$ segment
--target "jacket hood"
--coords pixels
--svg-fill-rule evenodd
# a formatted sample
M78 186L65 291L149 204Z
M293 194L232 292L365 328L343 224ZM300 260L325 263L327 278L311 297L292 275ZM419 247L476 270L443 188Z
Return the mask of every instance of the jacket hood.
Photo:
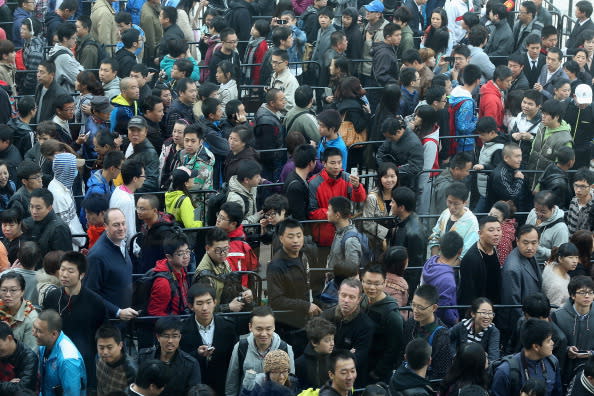
M78 173L76 162L76 158L74 154L68 153L60 153L55 155L52 166L52 171L53 169L55 179L62 183L66 188L71 189L74 181Z
M430 382L426 379L421 377L414 372L410 369L405 367L400 367L392 378L391 384L395 390L402 390L414 388L419 387L425 387L430 385Z
M59 51L66 50L69 55L74 56L71 50L70 49L59 44L55 44L50 50L48 54L48 58L52 56Z
M250 194L251 195L256 196L257 192L257 188L255 187L254 187L249 190L242 185L238 180L236 175L235 175L230 178L229 183L229 192L235 192L245 196L246 194Z
M556 128L548 128L547 126L546 131L548 133L554 133L562 131L569 131L571 130L571 126L564 120L561 120L560 126Z
M429 258L425 264L423 270L423 278L425 283L435 284L439 283L439 279L445 274L454 272L453 268L446 264L437 262L439 257L440 256L436 255Z

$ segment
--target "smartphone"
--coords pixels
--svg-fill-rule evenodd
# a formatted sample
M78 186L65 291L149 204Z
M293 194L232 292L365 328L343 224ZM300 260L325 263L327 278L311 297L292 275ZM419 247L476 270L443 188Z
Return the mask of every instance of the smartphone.
M351 175L356 176L358 176L358 168L354 167L355 168L351 168Z

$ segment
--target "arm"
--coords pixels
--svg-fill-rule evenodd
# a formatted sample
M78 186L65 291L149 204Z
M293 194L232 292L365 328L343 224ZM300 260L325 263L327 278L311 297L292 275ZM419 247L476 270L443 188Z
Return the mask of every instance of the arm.
M242 378L238 378L240 370L239 371L238 348L239 343L236 343L234 347L228 370L227 372L225 388L225 396L237 396L240 390Z
M289 298L283 294L287 288L285 284L287 280L286 275L278 269L276 263L273 262L268 267L267 275L268 283L268 293L270 306L274 309L283 310L292 310L305 315L309 312L310 302L300 299Z

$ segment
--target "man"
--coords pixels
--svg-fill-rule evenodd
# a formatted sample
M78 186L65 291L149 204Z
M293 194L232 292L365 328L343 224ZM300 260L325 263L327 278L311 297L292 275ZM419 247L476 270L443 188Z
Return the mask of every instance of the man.
M133 116L128 123L128 139L130 143L125 151L127 159L137 161L141 163L146 175L144 182L137 192L151 192L158 191L159 163L158 155L150 142L147 138L147 133L148 125L145 119L140 116Z
M361 202L365 201L367 195L357 175L350 175L342 170L342 159L340 151L336 148L330 147L325 150L323 154L322 161L324 168L319 174L313 176L309 182L309 219L318 220L324 220L328 219L328 213L329 201L331 197L340 196L346 197L354 202ZM334 225L327 223L317 223L312 226L312 232L314 240L321 246L327 247L331 246L335 229Z
M445 190L453 183L463 181L470 173L470 171L473 166L472 158L469 153L461 152L453 156L450 160L446 169L438 176L433 181L431 203L431 208L430 212L435 214L440 213L447 207Z
M75 84L78 73L84 70L83 66L77 61L70 48L74 48L76 44L76 29L75 25L69 22L60 24L57 30L57 36L58 42L50 50L48 54L48 60L54 62L56 69L55 78L59 85L69 93L73 93L75 89Z
M542 47L540 37L536 34L531 34L526 37L526 54L521 56L523 57L524 71L528 80L529 87L533 87L536 82L537 82L541 72L546 63L546 56L541 51Z
M167 111L167 121L166 134L171 135L176 120L183 119L187 120L191 124L196 121L193 111L193 106L196 101L197 95L197 90L196 85L190 78L183 78L178 81L175 87L179 97L173 102Z
M580 36L584 31L594 29L594 23L591 19L593 11L593 6L591 2L586 0L581 0L575 4L574 9L574 14L578 21L573 28L568 39L566 43L566 49L573 49L577 47Z
M18 7L14 10L13 15L12 36L12 40L15 46L16 47L23 48L23 40L20 34L20 29L22 24L25 19L33 17L35 11L36 5L35 1L31 0L20 0L16 3Z
M54 115L55 106L54 102L59 95L67 94L67 91L59 85L55 78L56 71L56 67L53 62L43 61L37 66L37 81L39 82L35 94L35 100L38 109L36 115L35 121L38 123L47 120L51 120Z
M330 48L321 56L320 65L320 82L321 86L327 86L329 82L329 68L333 58L334 59L341 56L345 56L348 45L348 40L346 34L342 30L338 30L333 32L330 36Z
M399 367L390 380L390 390L393 395L397 395L402 392L410 391L414 391L416 395L423 396L430 396L435 394L427 377L427 372L431 362L432 349L430 344L425 340L420 337L409 342L406 346L404 355L407 365Z
M466 185L461 182L453 182L445 191L447 208L441 214L432 230L432 233L429 238L429 246L433 256L439 253L441 244L440 238L448 231L455 231L464 239L464 246L460 256L463 257L471 246L478 240L478 222L476 217L466 206L468 199L469 191Z
M98 42L106 46L116 44L118 40L118 32L117 25L115 21L115 16L116 12L113 6L113 0L99 0L92 4L90 17L92 22L92 26L91 33Z
M554 85L557 80L564 79L569 79L562 66L563 54L559 48L554 47L549 50L546 56L546 66L541 71L537 81L534 85L533 88L549 99L553 97L554 91Z
M85 256L78 252L67 252L60 258L59 269L60 289L55 288L46 294L43 303L43 308L53 310L59 313L62 321L62 330L76 346L83 358L88 380L90 386L96 386L95 369L96 348L94 334L107 320L107 310L101 297L91 290L83 286L82 281L87 271L87 261Z
M382 43L384 40L383 28L390 22L383 18L384 6L383 1L375 0L364 6L366 13L367 23L364 28L363 33L363 41L364 39L362 58L369 62L363 62L361 66L362 82L364 86L368 82L372 75L373 60L373 56L371 52L374 43Z
M571 147L563 146L558 151L555 163L551 164L546 168L541 177L539 183L534 191L535 192L546 190L552 191L556 198L555 204L565 211L569 208L571 198L574 193L570 185L568 171L573 167L575 160L575 155L574 151Z
M485 47L485 52L490 56L507 56L513 52L514 43L514 39L510 25L508 22L508 12L506 6L503 4L493 4L490 8L489 14L487 16L493 25L495 30L491 32L488 43Z
M138 104L139 94L139 88L136 79L130 77L126 77L120 80L120 88L121 94L115 97L110 101L114 108L111 113L110 120L110 127L112 132L116 132L121 135L124 135L128 133L128 124L132 117L139 115L139 108Z
M18 149L13 145L15 129L4 124L0 124L0 160L6 163L6 165L9 175L8 175L10 180L14 180L16 178L17 168L23 159Z
M266 93L264 101L257 111L255 117L255 122L254 132L257 137L255 143L256 150L268 150L277 149L283 147L283 129L281 119L286 106L286 100L285 93L281 90L274 88L270 88ZM262 176L268 180L278 180L280 176L280 172L284 161L284 156L277 152L273 153L263 153L260 157L260 162L263 167L263 171Z
M299 85L295 76L291 72L288 67L289 58L287 50L273 50L271 60L273 73L271 77L269 88L275 88L284 92L286 101L284 112L291 110L295 105L295 92Z
M38 243L43 255L54 250L61 250L68 251L72 250L72 239L69 227L57 216L52 207L54 199L52 193L43 187L32 191L31 194L29 209L31 216L23 220L23 224L26 228L25 239L34 241Z
M99 71L99 79L103 86L105 92L105 96L111 101L115 97L121 94L120 87L120 79L117 75L118 73L119 65L115 58L109 58L101 60Z
M460 267L458 291L458 304L465 305L473 304L472 303L476 297L488 297L494 304L498 304L501 300L501 288L500 284L501 276L501 271L498 256L495 248L498 244L502 235L501 225L495 216L484 216L479 221L479 241L469 249L460 262Z
M590 143L594 137L594 131L590 127L594 122L594 108L592 105L592 89L590 85L586 84L580 84L575 89L572 99L567 104L566 110L563 118L571 127L574 142L575 156L575 163L572 168L577 169L590 166L591 159L594 152Z
M132 69L137 63L136 55L135 54L140 45L140 34L137 30L132 28L122 32L120 36L123 44L122 48L115 52L114 57L118 62L120 67L117 75L121 78L129 77Z
M450 134L461 136L473 134L476 127L477 118L474 111L476 103L471 93L479 86L481 78L481 69L476 65L468 65L463 70L463 85L459 85L452 90L449 100L450 108L451 106L450 114L453 113L454 121L449 123L455 126L454 131L450 130ZM464 138L462 139L455 139L451 152L461 152L474 150L475 138Z
M397 83L399 75L399 68L396 48L400 45L401 37L401 29L399 25L393 23L389 23L383 27L383 41L373 43L371 51L372 57L372 72L376 82L381 86L391 83Z
M132 160L126 160L121 167L121 173L123 184L114 189L109 201L109 208L118 208L125 215L126 223L126 227L125 238L129 239L136 234L136 217L134 193L142 187L146 178L145 170L140 162Z
M477 65L480 69L483 77L486 79L492 79L495 66L483 49L487 45L489 34L488 29L481 25L473 26L468 35L468 40L469 44L468 47L470 51L470 57L469 64Z
M115 317L125 321L138 316L138 312L129 307L132 299L132 266L128 252L125 245L126 231L126 219L120 209L111 208L105 212L105 231L88 253L89 269L87 276L86 286L101 296L111 317Z
M307 220L309 204L309 200L308 175L312 173L316 166L316 151L314 147L308 144L304 144L297 147L294 151L292 157L295 164L295 169L287 177L283 186L283 194L287 197L291 211L293 217L300 221ZM302 85L298 90L304 87Z
M361 308L375 324L375 329L369 355L369 378L374 381L387 380L391 378L394 368L400 366L400 357L403 351L402 339L403 321L396 302L393 297L387 295L384 290L386 283L386 273L380 265L373 264L366 267L362 273L362 286L365 294L361 302Z
M294 97L295 101L295 107L288 111L284 119L284 124L287 134L293 131L298 131L303 134L307 142L312 142L319 143L320 139L319 126L315 116L314 105L314 90L308 85L300 85L295 91Z
M182 322L177 318L168 315L157 320L154 328L158 346L139 351L138 361L141 362L152 359L157 359L165 363L171 371L171 375L161 395L164 396L174 396L187 394L189 389L194 386L201 383L201 378L200 367L197 361L189 354L180 349Z
M535 258L539 243L539 234L537 229L532 225L526 224L518 228L516 235L516 241L517 247L513 249L506 259L501 275L501 303L505 304L520 305L524 297L528 296L534 293L540 292L542 285L542 274ZM517 321L522 315L521 309L515 308L502 311L502 319L499 326L505 340L505 335L510 335L513 327Z
M531 210L526 220L526 224L534 225L539 232L540 237L539 244L536 254L536 259L539 263L547 260L551 255L551 251L553 247L557 247L569 241L569 232L567 226L564 222L564 212L555 203L557 198L553 192L548 190L544 190L537 193L534 197L534 209Z
M347 396L352 396L355 382L358 376L358 374L355 362L355 357L353 353L347 351L335 350L330 355L330 370L328 371L329 381L319 389L319 396L332 396L336 395Z
M240 58L237 51L238 39L236 32L231 28L225 28L220 33L221 45L219 49L215 49L208 65L209 69L209 82L216 83L216 70L219 63L223 60L227 60L235 66L235 76L240 76L239 70Z
M493 79L489 81L480 88L480 93L479 118L487 117L491 117L495 120L499 130L503 130L504 126L503 122L505 113L505 95L511 86L513 78L513 72L506 66L501 65L496 68L493 74Z
M579 230L588 229L592 229L591 217L594 210L593 207L594 203L593 199L594 179L594 173L587 168L581 168L574 174L573 181L573 189L576 195L572 199L567 214L566 221L570 235Z
M138 370L136 363L126 352L124 346L120 329L112 325L106 324L99 328L94 335L96 342L96 347L98 358L96 362L97 384L97 392L98 396L104 396L116 392L121 391L125 392L134 381Z
M433 71L423 62L417 49L410 49L402 53L402 62L405 67L410 67L414 68L417 72L420 78L419 86L420 90L420 97L425 98L427 92L431 87L431 83L433 79L434 75ZM432 105L434 104L431 101L427 100L427 104Z
M491 387L492 395L501 396L515 394L528 379L536 379L545 384L547 396L562 396L562 385L560 375L559 361L552 354L554 343L552 339L552 329L549 323L536 319L528 319L523 326L521 336L523 351L508 358L496 368ZM531 375L521 375L530 371Z
M525 67L523 63L525 56L520 54L514 53L516 54L512 54L508 57L507 66L512 72L512 79L510 87L508 91L511 92L515 90L528 90L530 87L528 80L524 71Z
M513 52L519 51L526 46L526 38L531 34L541 35L539 34L543 26L537 21L536 16L537 9L533 1L525 1L520 4L520 11L518 15L518 19L515 23L513 29L513 35L514 41Z
M38 357L35 352L16 339L10 326L5 322L0 322L0 369L9 375L3 375L3 379L0 385L0 392L4 394L17 394L27 389L34 392L39 389L38 372L38 366L39 362Z
M304 233L303 226L296 220L289 218L278 224L276 231L282 247L274 256L267 268L268 294L270 306L274 309L293 311L290 315L279 318L279 322L284 322L295 328L303 328L308 317L319 315L321 310L312 300L308 256L302 251L304 244Z
M78 7L78 1L74 0L65 0L67 1L62 1L58 8L47 12L43 18L47 37L47 43L49 46L53 46L56 40L56 32L59 26L74 17Z
M233 320L223 315L213 315L218 304L215 290L211 287L195 284L188 290L188 304L194 315L184 320L181 331L182 339L180 349L193 356L200 363L201 375L205 384L209 385L218 395L224 395L226 375L226 370L231 359L234 345L238 340Z
M26 160L19 165L16 176L21 183L21 187L11 196L8 204L8 208L14 208L18 209L24 218L30 216L29 208L31 192L35 190L43 187L41 170L40 166L33 162Z
M247 338L243 338L235 344L228 368L225 389L225 396L235 396L252 381L246 374L263 373L263 362L265 355L271 351L279 349L289 353L290 372L294 372L294 357L292 347L282 340L279 335L275 333L275 319L274 314L271 308L267 306L260 306L253 309L249 325L249 333Z
M91 18L85 15L80 15L75 22L77 39L76 50L76 59L84 69L93 69L97 67L102 59L99 59L100 55L99 46L90 32L92 27L92 23Z
M427 375L430 379L436 379L443 378L451 365L452 357L450 348L449 331L435 314L436 310L437 312L439 295L434 286L426 284L420 286L416 289L411 303L412 313L404 324L403 338L403 342L407 344L415 339L421 338L427 341L432 348L431 359L431 363Z
M74 344L62 331L62 321L58 313L53 310L47 310L40 313L33 325L33 333L39 346L40 366L41 394L53 395L56 389L61 389L64 396L82 396L86 395L87 380L83 358Z
M400 185L411 187L416 187L416 180L423 167L423 148L420 141L413 131L408 128L401 116L394 118L388 118L381 123L381 132L385 139L377 151L375 156L378 166L386 162L391 162L398 166L399 174L401 178Z
M322 317L328 320L336 325L337 329L335 336L335 348L353 351L356 359L357 370L359 374L356 384L360 386L367 383L368 364L374 326L373 322L366 314L362 312L360 306L363 296L363 288L361 283L358 279L348 278L341 283L338 293L338 303L336 307L329 308L322 313Z
M138 373L133 383L129 386L127 394L131 396L159 396L164 390L166 385L170 379L171 373L165 363L159 360L152 359L142 363L139 368Z
M333 225L336 229L327 262L327 268L333 269L338 262L343 263L352 268L356 268L361 266L361 262L366 259L363 255L366 247L361 245L365 242L361 240L361 235L351 220L352 213L351 202L348 198L341 196L337 196L331 198L328 202L327 218L329 223Z
M159 16L159 21L163 30L163 34L159 43L159 57L162 58L167 54L169 40L185 40L184 34L177 24L178 13L175 7L166 6L161 8Z

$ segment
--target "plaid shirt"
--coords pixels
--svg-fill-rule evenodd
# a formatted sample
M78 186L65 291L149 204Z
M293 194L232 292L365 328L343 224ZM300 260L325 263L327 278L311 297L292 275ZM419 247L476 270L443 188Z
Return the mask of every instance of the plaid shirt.
M570 234L572 234L578 230L590 230L592 226L590 223L590 217L594 209L594 199L591 199L585 206L581 207L578 204L578 200L575 196L571 201L569 209L566 214L566 223L569 230Z

